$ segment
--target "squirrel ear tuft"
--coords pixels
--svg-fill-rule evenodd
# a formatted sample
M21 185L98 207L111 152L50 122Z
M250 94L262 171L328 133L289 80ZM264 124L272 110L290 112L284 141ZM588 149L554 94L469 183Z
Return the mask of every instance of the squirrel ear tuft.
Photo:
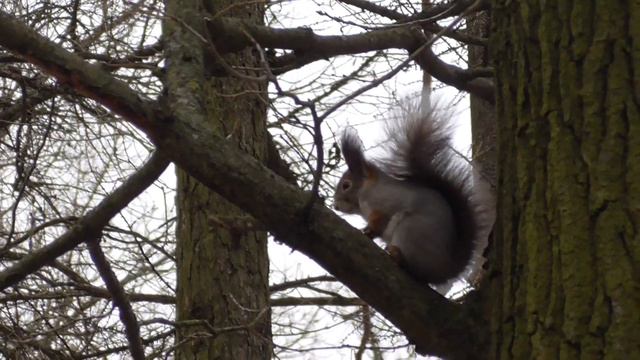
M343 131L341 139L341 149L346 163L353 176L363 178L365 174L366 165L366 161L364 157L363 146L361 140L354 129L349 127Z

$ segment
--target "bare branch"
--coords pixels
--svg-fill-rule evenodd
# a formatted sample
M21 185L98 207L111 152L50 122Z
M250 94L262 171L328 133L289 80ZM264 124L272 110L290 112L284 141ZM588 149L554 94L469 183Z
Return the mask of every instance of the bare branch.
M362 299L358 298L332 297L284 297L282 298L271 299L270 304L272 306L362 306L366 304Z
M209 332L208 336L217 336L224 333L240 331L248 331L255 327L265 315L269 314L269 308L267 307L261 309L252 320L245 324L236 325L221 327L214 327L209 321L200 319L193 319L178 321L174 321L161 318L156 318L145 321L144 324L157 323L178 327L188 327L192 326L203 327Z
M61 81L69 83L77 91L97 101L126 119L145 132L159 149L199 181L249 213L266 225L274 235L291 247L309 256L334 275L403 331L416 346L418 352L446 356L462 356L473 349L475 339L469 337L469 331L483 325L474 323L471 316L460 316L464 308L450 302L422 284L417 283L404 272L378 247L328 209L318 204L314 205L307 216L302 216L308 201L308 194L285 182L252 157L240 151L228 141L204 126L203 113L197 102L181 103L180 117L168 117L161 105L145 100L124 83L115 79L103 70L85 63L76 56L44 39L6 14L0 11L0 44L28 59Z
M98 234L95 239L88 239L86 242L92 259L112 298L112 302L119 310L120 318L124 326L132 358L138 360L144 360L145 356L140 334L140 329L135 314L126 294L124 289L118 280L109 263L99 243L100 239Z
M262 47L271 48L289 49L301 54L313 54L318 58L326 58L334 56L366 52L393 48L404 49L416 46L417 42L421 41L420 37L416 38L415 33L408 27L380 29L353 35L330 35L324 36L315 34L313 30L308 28L283 29L257 25L246 20L231 18L221 18L209 23L209 31L215 34L216 47L221 53L238 51L252 45L252 40L245 35L249 33Z
M80 359L103 358L107 355L122 352L127 350L129 348L126 346L111 348L92 353L87 353L74 357L74 359ZM156 341L168 338L174 335L175 331L173 329L142 340L143 345L148 345Z
M125 207L157 179L170 162L163 156L156 152L151 157L148 162L129 178L110 195L103 199L100 204L83 217L67 232L49 244L29 254L9 268L0 273L0 291L15 284L56 258L77 246L84 241L95 238L110 219Z
M327 282L333 282L338 281L334 277L330 276L316 276L318 277L313 277L302 279L290 281L279 284L273 285L269 287L269 291L273 293L273 292L277 292L304 285L314 282L318 282L322 281Z
M425 30L435 34L444 30L435 22L438 20L458 15L474 4L475 0L466 0L451 2L443 2L431 5L429 8L411 16L407 16L401 13L380 5L364 0L341 0L341 2L376 14L397 21L397 23L388 26L392 27L414 25L421 25ZM452 29L447 29L444 33L444 35L458 41L468 44L486 46L487 40L459 32ZM482 10L483 6L476 6L474 11L478 11Z
M231 18L219 18L209 23L209 31L217 34L215 48L222 53L240 50L252 45L252 38L263 47L289 49L294 51L294 55L284 55L271 64L274 75L318 60L343 55L396 48L414 52L424 44L424 37L411 26L406 26L380 29L354 35L338 36L318 36L310 29L303 28L291 29L278 29L254 24L248 21ZM471 70L466 70L444 62L431 52L425 50L416 57L417 63L440 81L464 91L468 91L492 103L494 88L492 81L485 79L477 79L468 74L479 75ZM438 37L450 31L453 27L439 28ZM251 38L246 37L246 33L250 34Z

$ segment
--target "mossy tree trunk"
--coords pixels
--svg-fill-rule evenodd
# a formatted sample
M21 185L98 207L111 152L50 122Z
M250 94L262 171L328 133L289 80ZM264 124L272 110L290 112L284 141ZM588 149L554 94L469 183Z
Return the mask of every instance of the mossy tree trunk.
M494 264L501 275L501 285L494 288L502 302L493 307L493 358L640 359L640 20L640 3L627 1L500 1L493 1L493 54L497 76L497 103L499 150L498 222L495 235L496 258Z
M176 359L270 359L272 352L268 283L268 265L267 238L265 231L256 231L243 212L181 170L177 170L177 205L178 211L177 234L177 319L179 324L191 320L206 320L209 326L179 326ZM203 2L186 0L171 0L168 6L169 22L177 17L184 20L171 22L173 32L168 40L169 67L194 67L196 71L182 78L172 75L180 70L169 70L169 86L174 85L184 93L169 87L169 106L180 106L180 97L187 91L196 93L192 111L203 111L206 123L218 134L234 141L240 149L264 161L266 153L266 93L267 81L242 80L226 74L220 77L210 76L212 68L220 68L211 55L211 44L203 44L202 37L194 36L193 29L204 33L204 16L212 17L222 9L226 15L251 19L262 25L264 3L212 0ZM252 50L223 57L226 63L247 75L257 77L260 66L259 57ZM184 52L175 51L181 45Z

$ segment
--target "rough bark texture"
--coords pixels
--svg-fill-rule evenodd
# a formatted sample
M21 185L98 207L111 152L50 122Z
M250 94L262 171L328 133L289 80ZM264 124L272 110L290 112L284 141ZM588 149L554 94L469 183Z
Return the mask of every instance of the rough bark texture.
M182 327L178 334L177 359L269 359L271 355L271 340L268 282L267 232L238 227L238 218L247 217L244 213L179 168L177 195L178 218L177 231L177 259L178 271L177 320L207 320L212 328L196 326ZM266 156L266 81L247 81L228 76L221 78L204 78L208 67L213 66L209 56L202 55L210 52L210 48L196 37L185 52L176 51L169 66L193 67L195 73L175 73L169 77L170 106L174 105L171 84L179 88L191 83L201 103L190 109L194 111L205 111L207 124L217 135L230 139L242 150L261 160ZM194 17L182 18L193 28L202 31L204 10L211 14L230 5L234 2L211 0L204 5L209 9L205 10L193 4ZM231 66L259 68L258 57L247 51L223 59ZM263 12L260 5L243 3L229 12L262 23ZM175 30L183 34L170 38L180 40L194 36L179 23L173 24ZM182 12L188 5L176 0L177 11ZM211 335L202 337L203 332Z
M499 120L499 221L496 234L497 264L502 271L501 304L495 307L493 358L541 358L640 359L640 161L640 123L638 86L640 79L640 3L627 1L493 1L494 32L492 41L498 81L497 106Z

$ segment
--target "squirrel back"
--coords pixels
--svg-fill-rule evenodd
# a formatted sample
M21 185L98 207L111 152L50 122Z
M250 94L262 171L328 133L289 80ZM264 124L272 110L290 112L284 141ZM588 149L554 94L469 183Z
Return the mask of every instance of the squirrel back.
M388 141L384 144L385 158L369 160L365 157L360 139L352 131L346 131L342 137L341 146L348 168L338 184L335 195L336 208L344 212L361 214L367 221L366 234L372 237L381 237L387 243L389 252L414 278L434 284L442 283L460 274L470 262L476 238L479 232L478 207L474 202L471 169L451 147L451 127L444 122L434 110L426 114L407 113L387 123L386 134Z

